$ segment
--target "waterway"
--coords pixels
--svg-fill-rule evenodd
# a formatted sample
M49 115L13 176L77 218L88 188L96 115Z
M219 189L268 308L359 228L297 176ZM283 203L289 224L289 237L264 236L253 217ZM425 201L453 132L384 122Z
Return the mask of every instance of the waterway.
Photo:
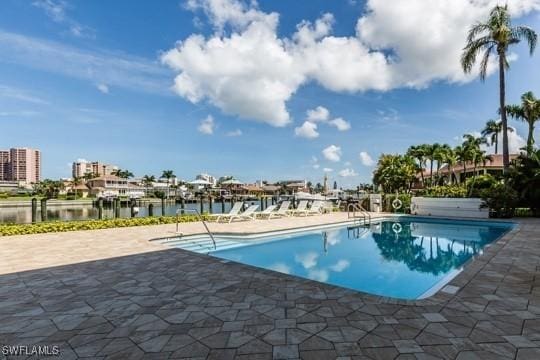
M75 205L47 206L47 220L52 221L87 220L94 219L98 219L98 208L90 203L86 205ZM18 207L0 207L0 223L16 223L20 224L32 222L32 211L30 206ZM222 213L222 202L213 202L211 212L207 201L203 206L203 212ZM175 215L177 211L181 208L181 204L174 204L170 203L165 205L164 212L165 215ZM115 217L113 207L109 206L103 208L103 218L108 219ZM139 206L139 211L135 217L144 217L149 215L149 210L148 205ZM128 207L121 207L120 212L120 218L131 218L131 209ZM154 203L153 216L158 216L162 215L161 203ZM195 209L200 211L200 203L185 203L185 209ZM231 206L229 201L224 203L224 211L228 212ZM37 222L41 221L41 210L38 204Z

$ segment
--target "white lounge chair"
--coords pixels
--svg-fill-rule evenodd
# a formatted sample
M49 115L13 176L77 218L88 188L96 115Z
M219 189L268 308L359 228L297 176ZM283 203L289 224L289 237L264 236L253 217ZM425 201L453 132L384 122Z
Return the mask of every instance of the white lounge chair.
M243 202L235 202L235 203L228 213L224 214L215 214L209 215L209 219L211 220L215 220L219 222L223 219L228 219L232 216L238 215L242 208L243 204Z
M307 215L315 215L322 214L323 205L323 201L317 200L315 200L311 205L311 206L307 211Z
M277 205L272 205L260 212L256 213L256 216L263 218L269 218L272 213L274 212L277 207Z
M306 217L308 213L307 204L308 206L308 202L307 200L303 200L299 202L296 209L291 210L290 213L293 215L306 215Z
M229 219L229 223L230 223L234 220L254 220L256 215L256 210L258 209L259 205L251 205L242 213L235 215L231 216Z
M290 201L283 201L280 205L277 211L272 212L268 217L268 219L271 219L275 217L287 217L291 216L289 214Z

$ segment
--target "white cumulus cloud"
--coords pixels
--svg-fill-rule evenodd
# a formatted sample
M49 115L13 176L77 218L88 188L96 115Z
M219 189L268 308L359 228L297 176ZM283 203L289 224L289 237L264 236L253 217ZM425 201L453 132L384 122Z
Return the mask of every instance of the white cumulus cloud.
M332 168L328 168L327 167L323 168L323 171L326 172L333 172L333 169Z
M330 114L328 109L322 106L319 106L314 109L311 109L306 112L307 117L306 120L312 122L324 122L328 120Z
M286 126L291 120L286 104L298 89L306 83L315 82L329 90L338 92L385 91L397 88L424 88L435 82L461 83L474 79L478 71L468 75L463 74L459 61L468 30L473 24L485 18L491 9L500 0L413 0L403 1L367 0L363 13L357 21L355 34L351 36L337 36L332 34L335 18L328 12L315 21L303 21L298 24L295 32L286 38L278 34L279 14L260 10L254 0L248 4L237 0L188 0L188 8L194 11L203 11L215 30L211 36L193 34L177 43L175 47L162 55L161 60L177 73L174 83L175 92L194 104L205 100L227 113L277 126ZM513 16L520 16L540 8L540 0L513 0L508 3ZM329 121L328 113L317 107L310 122ZM333 125L342 130L348 128L344 122L336 121Z
M313 123L309 121L305 121L300 127L296 127L295 130L295 135L299 137L303 137L309 139L313 139L319 137L319 134L317 130L317 124Z
M361 162L364 166L371 166L375 165L375 161L373 159L370 155L370 154L364 151L363 151L359 153L359 158Z
M202 120L197 128L198 131L206 135L211 135L214 133L215 123L213 118L210 114L204 119Z
M341 118L337 118L330 121L330 125L334 126L340 131L346 131L350 129L351 127L350 123L346 121L343 118L339 117Z
M339 162L341 158L342 152L340 146L331 145L326 148L322 150L322 153L325 158L330 161L335 162Z
M342 170L337 174L342 177L353 177L358 176L358 172L357 174L353 169L347 168Z

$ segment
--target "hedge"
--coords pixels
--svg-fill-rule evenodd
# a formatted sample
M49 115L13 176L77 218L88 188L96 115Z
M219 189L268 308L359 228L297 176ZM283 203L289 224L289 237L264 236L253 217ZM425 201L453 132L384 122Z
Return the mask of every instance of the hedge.
M23 235L32 234L86 230L91 230L113 228L151 225L168 224L172 224L176 223L176 216L161 216L159 217L129 218L108 219L100 220L70 221L59 221L29 224L0 224L0 236ZM199 221L199 218L195 215L184 215L179 217L179 222L192 222Z

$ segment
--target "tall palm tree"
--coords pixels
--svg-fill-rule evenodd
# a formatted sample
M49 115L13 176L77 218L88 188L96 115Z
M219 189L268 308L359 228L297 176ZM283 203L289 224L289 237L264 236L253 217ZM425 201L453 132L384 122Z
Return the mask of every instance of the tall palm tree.
M527 122L528 126L528 130L527 145L526 149L527 153L527 156L529 156L533 153L534 139L534 134L535 122L540 121L540 99L535 98L534 94L530 91L525 93L521 96L521 105L510 105L506 107L506 109L509 115L517 119Z
M534 52L537 40L537 35L535 31L529 27L523 26L512 26L510 15L508 11L507 5L503 6L498 5L492 9L486 22L476 24L470 30L467 39L467 43L464 49L461 59L461 64L465 73L470 73L473 69L478 55L483 52L480 64L480 77L483 82L486 77L490 57L494 52L498 58L499 76L499 99L502 125L503 145L503 156L504 172L507 172L509 165L509 151L508 147L507 118L505 100L505 70L509 68L507 56L509 47L520 42L522 40L526 40L528 44L530 55Z
M176 177L173 170L164 170L161 177L166 179L167 181L167 197L171 196L170 195L170 180L175 177Z

